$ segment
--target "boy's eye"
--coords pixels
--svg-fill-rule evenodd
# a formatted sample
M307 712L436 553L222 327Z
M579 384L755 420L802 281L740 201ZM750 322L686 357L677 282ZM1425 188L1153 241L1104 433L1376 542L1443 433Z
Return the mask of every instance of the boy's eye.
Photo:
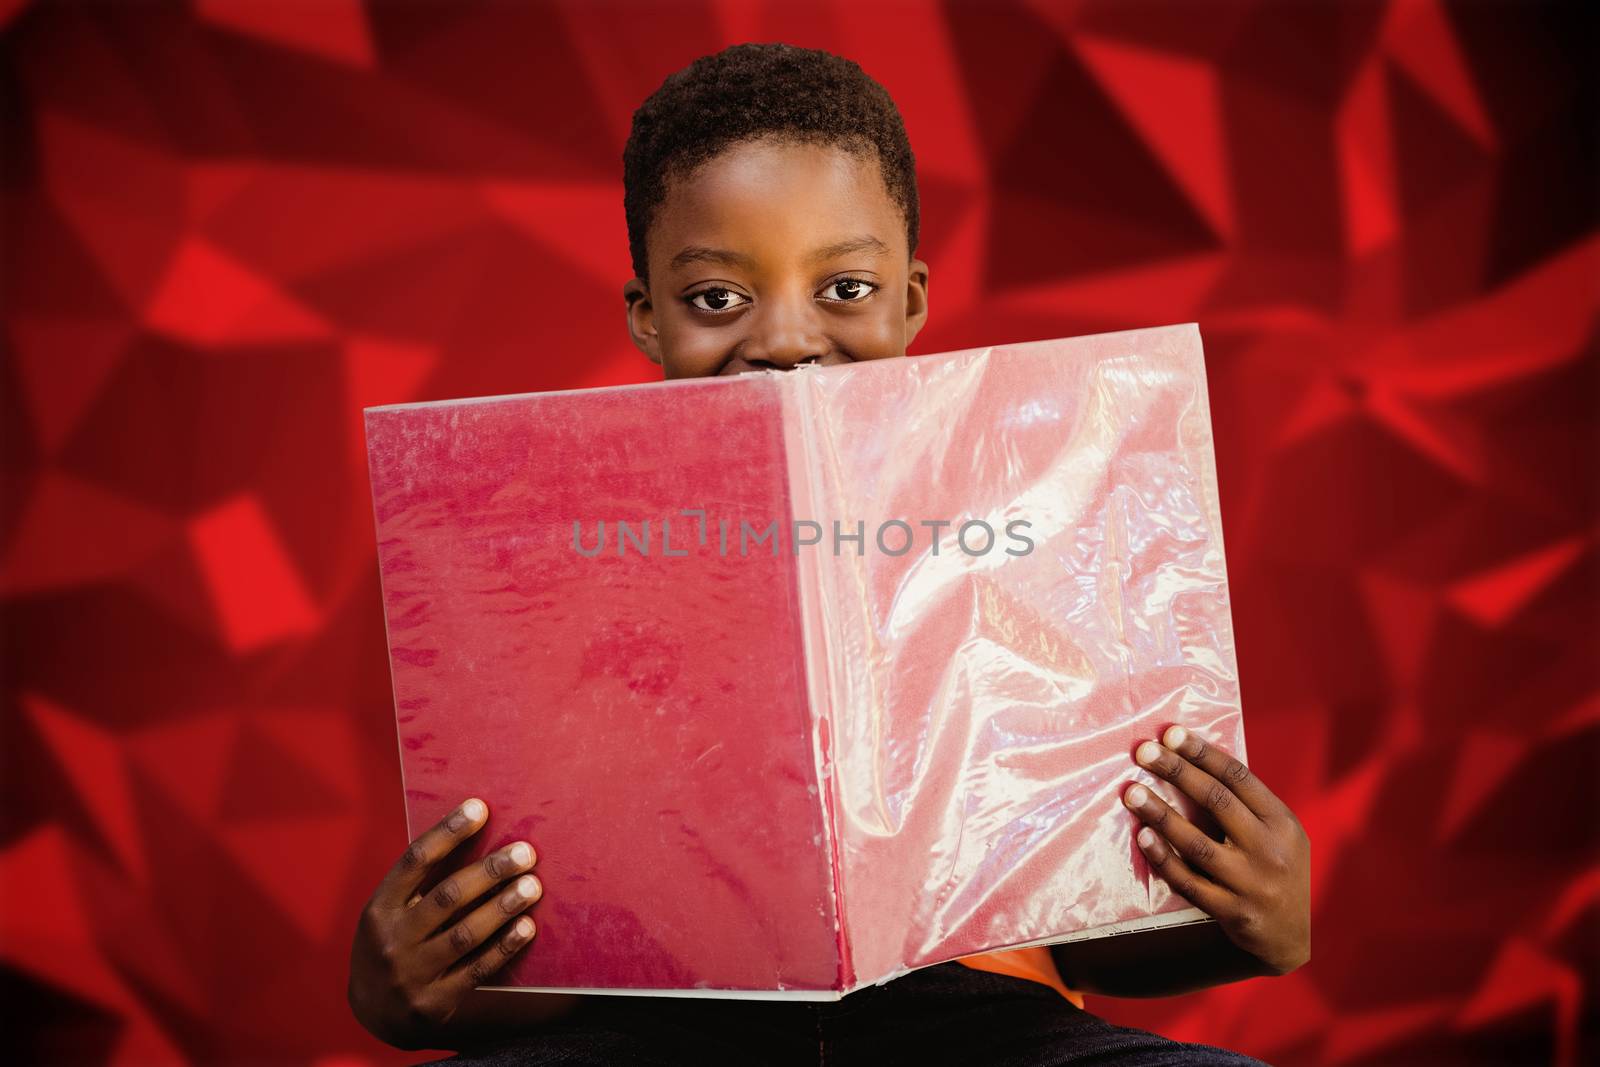
M860 279L846 278L831 283L825 287L825 291L832 294L831 298L845 302L856 302L864 299L877 289L877 285Z
M727 311L743 302L748 302L743 296L723 288L712 288L698 292L688 298L690 305L701 310L716 312Z

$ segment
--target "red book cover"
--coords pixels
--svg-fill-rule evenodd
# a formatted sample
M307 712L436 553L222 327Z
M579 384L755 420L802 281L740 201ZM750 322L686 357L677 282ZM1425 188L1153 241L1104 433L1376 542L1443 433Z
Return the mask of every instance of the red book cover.
M501 974L502 988L823 999L959 956L1202 919L1148 873L1119 794L1134 779L1185 805L1131 762L1131 749L1175 721L1245 756L1204 366L1198 330L1190 325L793 371L367 409L367 440L410 836L468 796L484 797L492 812L471 856L526 838L539 852L538 939Z

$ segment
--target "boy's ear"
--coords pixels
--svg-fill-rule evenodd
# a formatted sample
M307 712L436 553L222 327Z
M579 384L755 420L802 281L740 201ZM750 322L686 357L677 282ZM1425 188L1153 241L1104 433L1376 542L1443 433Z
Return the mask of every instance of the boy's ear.
M928 314L928 266L923 260L913 258L909 264L906 300L906 321L905 340L908 347L927 320Z
M654 321L654 310L647 284L636 276L625 284L623 294L627 307L628 329L633 342L650 360L659 366L662 362L659 340Z

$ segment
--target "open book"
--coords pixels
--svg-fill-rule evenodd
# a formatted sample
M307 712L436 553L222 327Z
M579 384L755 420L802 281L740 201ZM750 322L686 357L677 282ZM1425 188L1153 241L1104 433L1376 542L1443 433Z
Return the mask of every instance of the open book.
M543 887L535 942L503 971L500 988L824 1000L959 956L1203 919L1147 870L1119 795L1136 778L1177 800L1132 761L1132 749L1176 722L1245 756L1204 365L1197 327L1188 325L786 372L368 408L366 428L409 831L414 837L469 795L488 801L490 821L451 869L519 838L534 843Z

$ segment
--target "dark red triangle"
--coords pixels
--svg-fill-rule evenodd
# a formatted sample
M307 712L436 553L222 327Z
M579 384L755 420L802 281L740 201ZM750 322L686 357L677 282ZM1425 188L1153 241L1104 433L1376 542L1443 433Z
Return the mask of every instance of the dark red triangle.
M347 801L310 769L263 732L248 724L243 729L234 750L221 801L220 816L223 823L335 814L346 809Z

